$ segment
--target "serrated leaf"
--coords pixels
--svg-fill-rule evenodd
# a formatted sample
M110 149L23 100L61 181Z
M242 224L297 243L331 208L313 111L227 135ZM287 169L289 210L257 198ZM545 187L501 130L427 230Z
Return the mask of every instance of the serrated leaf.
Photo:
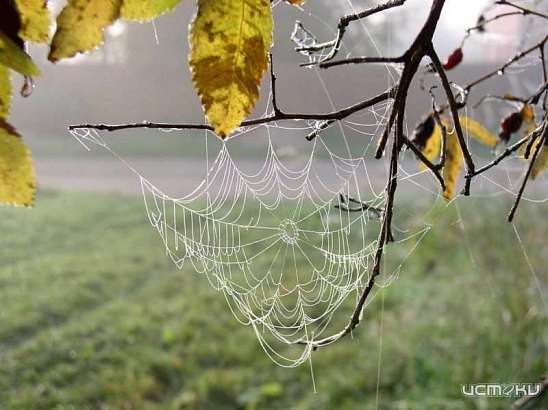
M48 57L50 61L55 62L61 59L72 57L78 53L91 51L102 44L104 39L103 29L113 23L120 15L120 9L122 4L122 0L69 0L67 5L60 14L57 19L57 29L52 41L50 52Z
M465 116L459 116L460 120L463 131L467 132L470 136L474 138L483 144L492 147L496 146L498 141L497 137L484 127L478 122L469 117Z
M36 189L36 185L34 165L31 157L30 152L23 142L21 136L17 133L13 127L3 120L0 120L0 203L4 204L24 206L32 206L34 202Z
M272 30L273 24L270 0L198 0L198 12L192 25L190 37L191 46L190 63L194 83L208 119L220 137L224 138L236 129L251 111L259 97L259 88L262 76L268 66L268 52L272 42Z
M123 0L123 4L121 10L121 14L122 18L133 21L148 21L174 9L182 0Z
M440 155L442 136L441 128L436 124L433 132L427 140L425 146L421 151L428 160L432 162ZM426 169L426 165L421 161L419 161L419 166L421 171L424 171Z
M0 65L0 118L6 118L9 114L11 103L11 96L12 92L11 85L10 71L7 67Z
M22 24L19 34L24 40L40 43L47 43L49 39L50 17L50 13L47 7L47 2L43 0L16 0L17 7L20 13Z
M38 68L27 54L12 40L4 33L0 31L0 64L12 69L24 75L33 76L38 75L40 72Z
M456 132L453 130L452 132L448 132L446 138L445 156L445 161L443 169L443 178L446 188L443 195L447 200L451 200L455 196L458 180L463 164L463 155Z

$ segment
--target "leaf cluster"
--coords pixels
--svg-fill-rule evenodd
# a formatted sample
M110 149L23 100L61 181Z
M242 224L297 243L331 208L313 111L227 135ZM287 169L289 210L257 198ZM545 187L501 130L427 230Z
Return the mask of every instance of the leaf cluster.
M95 49L104 43L104 30L119 19L140 22L149 21L175 8L182 0L70 0L58 16L55 26L46 0L0 0L0 202L28 206L34 203L36 181L30 153L15 130L7 121L10 109L12 92L11 79L12 71L24 76L25 82L21 92L23 96L29 95L34 85L33 77L39 75L40 71L26 51L26 42L47 44L51 47L47 58L54 63ZM270 0L197 0L198 10L191 29L190 40L191 46L190 65L195 85L210 123L220 137L224 138L234 131L250 113L259 98L259 87L261 79L269 64L268 54L272 43L273 20ZM287 0L289 4L300 5L303 0ZM53 26L56 32L50 36Z

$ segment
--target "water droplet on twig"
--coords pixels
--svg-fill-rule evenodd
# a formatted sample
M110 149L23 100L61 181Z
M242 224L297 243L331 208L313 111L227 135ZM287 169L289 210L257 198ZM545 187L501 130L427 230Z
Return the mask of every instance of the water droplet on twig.
M25 76L23 85L20 91L20 95L25 98L27 98L31 96L33 91L35 87L35 83L33 78L29 76Z

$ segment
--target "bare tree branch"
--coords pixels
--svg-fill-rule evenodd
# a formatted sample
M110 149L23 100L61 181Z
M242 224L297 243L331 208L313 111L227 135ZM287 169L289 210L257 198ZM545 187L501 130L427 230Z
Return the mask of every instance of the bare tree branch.
M409 87L419 67L420 63L429 50L432 38L436 28L442 10L445 4L445 0L433 0L429 16L424 26L410 49L405 54L404 68L399 82L396 88L396 94L392 111L391 117L395 126L395 133L392 143L389 174L385 192L386 198L381 229L378 237L373 268L367 284L360 297L346 326L339 332L319 340L301 340L297 343L309 345L315 349L336 342L347 335L361 323L363 308L375 284L376 279L381 272L381 263L385 245L393 240L391 229L395 198L397 188L399 155L403 144L408 140L403 134L406 103ZM390 132L385 132L387 139ZM387 129L391 128L389 123Z
M486 74L465 86L464 87L465 92L469 92L472 88L485 81L493 77L505 72L506 69L520 60L526 56L537 50L542 50L548 40L548 34L543 39L531 47L517 54L513 57L507 62L498 68Z
M545 375L540 378L541 387L541 391L537 395L531 396L526 396L522 397L516 401L512 405L511 410L523 410L527 409L532 410L536 408L541 408L536 405L542 405L542 398L547 394L548 390L548 375Z
M508 222L512 222L519 205L524 192L526 186L531 174L536 161L548 138L548 123L545 119L544 123L543 130L541 138L535 148L532 156L531 157L527 171L524 177L517 196L513 206L508 216Z
M464 156L465 161L467 168L467 174L472 175L475 170L475 166L467 145L461 125L458 110L459 112L459 107L456 101L450 84L444 69L440 60L432 45L429 48L428 54L431 59L435 69L439 76L446 94L449 105L452 115L456 134L459 141L459 144ZM465 196L470 194L470 179L466 179L465 187L463 192Z
M340 60L331 61L323 62L319 64L320 68L327 68L335 66L351 64L372 64L379 63L383 64L396 63L403 63L405 59L401 56L399 57L358 57ZM312 64L304 64L307 65L314 65Z
M327 113L287 113L279 111L269 116L243 121L240 127L246 127L286 120L316 120L335 121L342 120L353 114L392 98L394 94L394 90L388 90L376 96L340 110ZM213 131L212 126L205 124L197 124L183 123L179 124L167 123L142 122L138 123L112 124L81 124L68 126L69 130L82 129L91 129L107 131L116 131L126 129L146 128L153 129L204 129Z
M388 1L375 7L367 9L361 12L344 16L339 19L338 28L336 38L330 41L312 46L296 48L296 51L303 52L321 51L327 48L331 48L331 51L327 57L322 60L323 63L334 58L340 50L341 44L348 25L352 22L363 19L380 12L396 7L402 6L407 0L388 0Z
M532 15L548 19L548 15L539 12L522 6L506 0L497 0L495 4L500 5L504 5L512 7L519 10L523 12L524 15Z
M507 18L505 17L520 15L521 17L525 13L521 11L513 11L499 14L487 19L483 19L474 26L466 29L465 33L465 38L463 41L470 36L472 32L485 30L485 26L489 24L502 18Z
M530 141L536 139L540 133L543 126L542 125L534 131L518 141L509 147L506 148L505 151L492 161L484 166L476 170L473 174L464 176L468 179L471 179L483 173L496 166L505 159L521 148L525 143Z

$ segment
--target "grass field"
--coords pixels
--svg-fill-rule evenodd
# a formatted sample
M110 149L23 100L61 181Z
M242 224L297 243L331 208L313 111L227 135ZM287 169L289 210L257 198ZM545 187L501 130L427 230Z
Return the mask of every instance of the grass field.
M187 268L177 271L165 256L159 239L147 223L140 198L117 195L41 192L36 210L0 208L0 409L362 409L375 408L381 297L368 306L367 320L350 338L312 355L318 393L313 392L309 366L283 370L267 360L251 329L238 325L227 309L225 300L208 287L207 281ZM548 366L547 326L539 290L511 226L504 223L507 204L497 199L461 202L459 208L465 222L463 230L454 207L450 207L407 262L399 278L384 293L382 368L379 390L379 409L508 409L510 400L463 398L460 384L483 382L535 382ZM517 227L541 285L548 283L547 206L525 204L519 214Z

